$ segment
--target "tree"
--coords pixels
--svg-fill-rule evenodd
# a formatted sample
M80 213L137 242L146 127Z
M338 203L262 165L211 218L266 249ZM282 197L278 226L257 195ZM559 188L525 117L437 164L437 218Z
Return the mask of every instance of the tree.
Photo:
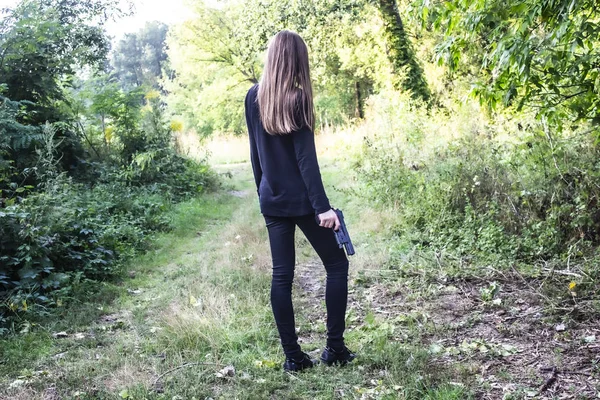
M84 155L84 150L78 130L74 127L68 109L68 89L72 84L76 71L86 68L92 71L104 69L109 43L102 26L108 19L122 14L118 8L119 0L23 0L13 9L5 11L6 16L0 23L0 84L3 88L4 105L15 104L19 112L13 115L17 123L27 126L39 126L48 122L60 122L55 125L61 165L66 171L75 166ZM21 129L16 129L14 134L9 130L0 131L0 135L9 135L11 143L9 158L18 173L34 166L36 155L34 147L39 143L34 136ZM32 183L33 176L29 173L27 183ZM19 183L24 184L23 177L19 177Z
M445 40L438 46L439 58L455 70L461 62L461 54L466 53L473 47L482 49L482 63L479 73L479 83L475 86L474 94L493 110L499 103L508 106L515 105L519 110L527 106L536 110L538 115L546 117L558 127L562 126L565 120L588 120L596 124L600 123L600 39L600 3L595 0L534 0L452 1L432 3L420 0L420 14L433 29L444 32Z
M413 98L419 98L427 102L430 100L431 94L424 76L423 70L416 57L400 16L396 0L379 0L379 7L384 21L385 35L388 45L388 54L396 75L393 86L397 89L402 89L410 91Z
M60 116L57 107L57 102L64 100L64 87L69 85L76 68L84 66L100 69L104 66L104 61L109 49L109 44L102 27L106 20L118 14L118 0L24 0L6 16L0 25L0 83L6 84L5 96L15 101L27 101L35 104L26 122L35 124L58 120Z
M257 83L260 71L260 61L258 56L265 48L265 43L271 33L281 29L282 25L278 20L263 18L256 11L263 13L266 9L258 9L247 4L241 7L234 3L227 3L223 8L210 8L200 2L195 8L196 18L185 23L180 37L187 44L193 44L203 53L196 58L195 62L205 62L218 63L232 68L246 80L251 83ZM241 24L244 20L247 24Z
M157 21L152 22L148 22L143 29L136 33L126 34L124 38L120 40L115 49L112 60L112 64L115 73L119 79L123 88L128 89L138 86L147 85L155 88L159 88L159 82L163 75L163 70L167 69L166 37L169 29L167 25Z
M262 67L262 59L270 38L281 29L293 29L302 35L310 49L312 75L316 94L315 102L317 117L321 124L342 123L352 116L362 118L365 98L371 93L376 85L383 86L388 79L389 62L385 55L383 41L374 28L382 24L377 12L368 0L319 1L277 1L252 0L247 2L225 1L220 8L212 8L199 1L194 3L195 18L172 31L169 40L169 55L177 74L167 87L171 93L168 100L173 110L183 116L189 124L205 135L215 131L242 132L245 128L242 109L244 93L251 84L258 82Z

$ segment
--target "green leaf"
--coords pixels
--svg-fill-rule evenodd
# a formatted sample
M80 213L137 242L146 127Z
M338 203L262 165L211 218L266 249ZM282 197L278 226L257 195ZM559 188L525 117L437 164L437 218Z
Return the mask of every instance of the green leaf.
M34 279L39 275L39 271L29 267L19 269L18 273L19 277L23 280L30 280ZM30 259L32 258L28 257L26 257Z

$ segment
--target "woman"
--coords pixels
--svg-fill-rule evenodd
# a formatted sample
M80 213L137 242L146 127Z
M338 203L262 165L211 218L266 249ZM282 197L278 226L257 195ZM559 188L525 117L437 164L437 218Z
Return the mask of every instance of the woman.
M271 304L286 359L283 366L285 371L297 371L312 367L317 362L302 352L297 340L291 294L295 263L294 233L296 225L301 229L321 259L326 269L327 345L321 356L321 360L328 365L345 364L355 357L344 345L345 318L347 299L348 260L343 250L338 247L332 228L338 229L340 222L330 205L323 186L316 154L313 131L315 122L307 46L299 35L289 31L280 31L271 41L268 49L265 69L260 82L249 90L245 102L245 111L249 134L252 166L261 210L266 222L272 255L273 269L271 292Z

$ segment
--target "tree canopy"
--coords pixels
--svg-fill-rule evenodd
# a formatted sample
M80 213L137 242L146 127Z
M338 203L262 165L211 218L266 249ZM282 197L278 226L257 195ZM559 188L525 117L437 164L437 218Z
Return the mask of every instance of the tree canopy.
M508 106L514 105L518 110L528 107L537 110L538 114L550 118L558 126L565 120L589 120L600 124L600 3L592 0L537 0L481 1L467 0L442 2L418 0L413 6L428 28L442 32L444 36L437 49L439 59L455 70L478 51L480 63L478 71L479 80L473 91L488 107L495 108L499 103Z

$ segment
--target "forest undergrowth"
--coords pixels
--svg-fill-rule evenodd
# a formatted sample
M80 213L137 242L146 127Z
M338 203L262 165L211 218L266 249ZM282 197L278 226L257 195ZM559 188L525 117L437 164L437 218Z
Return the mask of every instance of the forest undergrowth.
M199 399L212 398L335 399L458 399L595 398L600 381L597 359L599 333L592 314L564 302L558 292L573 278L556 273L532 277L526 270L489 265L461 268L459 258L418 248L400 253L400 239L392 233L397 214L370 204L355 192L361 182L350 178L349 160L327 158L328 154L348 154L343 147L349 144L360 146L361 137L340 141L344 132L319 136L319 148L324 152L323 175L333 204L343 208L358 252L351 260L350 293L346 336L349 347L360 355L355 364L344 368L319 367L304 374L291 375L281 372L282 355L269 304L270 261L265 226L258 211L248 162L215 166L227 183L221 192L179 204L170 215L176 228L153 241L152 251L132 262L122 283L107 284L97 297L69 307L55 323L4 341L0 399ZM316 356L324 345L324 270L306 240L298 234L298 262L294 292L299 336L304 350Z
M391 397L443 399L468 397L468 389L448 383L449 369L428 365L428 351L413 344L396 340L374 314L366 317L369 322L362 323L362 316L351 311L348 341L362 356L353 367L343 369L322 367L303 375L286 375L281 370L282 356L269 305L270 261L264 226L252 191L249 164L225 168L234 177L230 189L204 199L183 203L172 216L177 227L173 232L164 234L154 243L152 251L131 264L127 279L120 284L108 285L100 297L71 307L53 325L35 328L30 333L6 339L3 351L1 394L7 399L54 398L86 399L111 398L141 399L146 398L258 398L372 398ZM308 282L323 282L315 257L307 242L299 237L299 280L295 290L300 335L305 349L315 355L324 344L324 304L316 287L306 288ZM325 168L327 180L336 179L333 165Z

